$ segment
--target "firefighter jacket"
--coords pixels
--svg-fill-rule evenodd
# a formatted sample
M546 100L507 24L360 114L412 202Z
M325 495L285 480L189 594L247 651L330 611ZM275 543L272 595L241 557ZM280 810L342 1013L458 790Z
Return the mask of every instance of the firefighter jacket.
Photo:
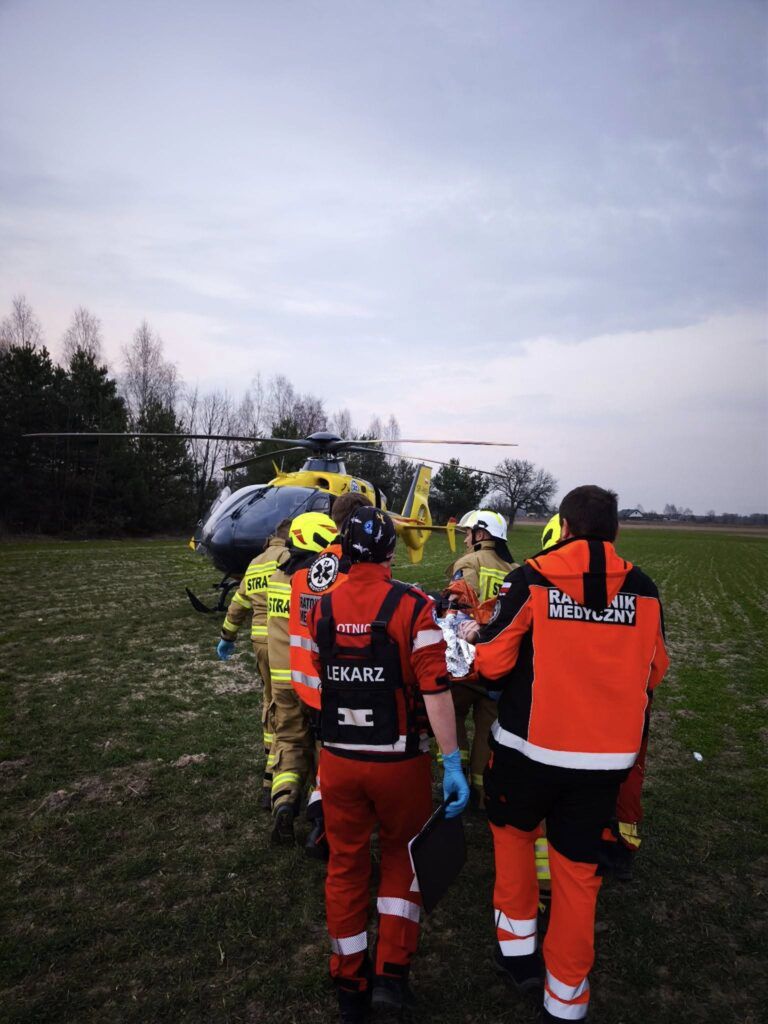
M475 592L480 602L496 597L506 576L512 569L517 568L516 563L510 563L502 559L496 552L494 541L484 540L475 544L472 550L464 554L455 562L451 571L451 581L465 579Z
M317 648L309 633L307 622L309 613L321 597L346 581L350 562L342 553L340 544L333 544L314 558L310 566L295 571L291 580L291 598L289 614L290 662L291 681L300 699L310 707L320 711L320 680L314 665L312 654Z
M251 561L229 606L222 628L221 635L224 640L233 641L249 613L252 613L251 638L254 643L267 643L267 586L269 578L276 569L287 560L289 554L284 540L274 536L268 539L265 549Z
M389 566L373 563L353 563L345 584L322 598L311 611L308 630L318 649L312 653L316 674L322 679L321 732L324 747L336 755L362 760L387 761L407 759L429 750L428 724L422 696L448 690L443 633L435 624L432 601L419 589L392 580Z
M661 681L669 664L663 634L663 616L657 588L651 579L617 554L611 542L576 537L566 540L529 560L506 578L489 624L482 628L476 646L476 669L491 689L502 689L497 719L492 728L493 747L515 750L536 763L562 768L626 772L634 763L641 745L649 692Z
M290 639L289 626L292 578L295 573L303 568L307 568L316 557L316 552L293 551L289 549L289 556L269 578L267 592L267 620L268 652L272 684L290 685L291 680L290 667Z

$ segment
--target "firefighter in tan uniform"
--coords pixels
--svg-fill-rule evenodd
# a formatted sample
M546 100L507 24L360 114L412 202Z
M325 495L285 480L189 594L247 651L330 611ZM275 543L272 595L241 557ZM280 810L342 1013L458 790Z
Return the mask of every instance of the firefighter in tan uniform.
M267 644L267 586L270 576L289 557L286 541L290 520L286 519L279 524L274 535L268 538L263 551L251 561L228 608L217 647L217 654L221 660L227 660L234 651L236 635L247 618L251 614L251 639L260 677L263 683L262 712L263 742L265 757L261 806L268 811L271 807L271 783L272 777L271 748L273 740L273 727L274 709Z
M308 709L299 698L291 681L289 620L293 574L313 563L317 554L329 546L337 537L337 529L332 519L324 513L308 512L298 516L291 522L287 540L289 557L270 577L267 594L267 624L268 646L274 708L274 739L272 749L272 774L271 797L273 820L272 841L278 844L295 844L294 822L307 781L314 778L315 742Z
M465 530L465 552L454 564L451 570L451 581L464 579L475 592L480 602L496 597L507 574L517 566L507 546L507 524L505 518L497 512L482 509L467 512L457 525ZM489 697L487 689L474 683L456 682L451 687L457 719L457 736L463 764L469 774L473 803L479 807L483 807L483 773L489 757L488 738L491 726L496 717L496 701ZM470 750L465 721L471 709L473 718L474 736Z

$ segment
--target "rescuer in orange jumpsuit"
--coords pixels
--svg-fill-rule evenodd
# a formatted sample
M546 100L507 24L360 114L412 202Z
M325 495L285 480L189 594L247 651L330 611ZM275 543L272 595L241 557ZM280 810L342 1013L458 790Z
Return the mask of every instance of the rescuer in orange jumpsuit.
M496 873L494 904L498 967L522 992L544 984L544 1021L582 1020L590 1002L588 975L594 960L594 915L601 879L597 872L603 826L613 815L620 786L634 764L642 745L649 692L662 680L668 665L659 592L647 576L616 553L613 544L618 527L616 494L591 485L571 490L560 505L561 541L511 573L503 585L495 611L487 627L462 622L459 635L476 644L476 669L492 688L501 690L498 718L492 729L492 758L485 775L486 805L494 841ZM546 821L552 880L551 918L543 947L546 979L537 955L537 885L534 846L542 819Z
M338 538L317 555L307 568L298 569L293 575L291 582L291 599L289 619L291 682L298 697L308 709L308 719L319 742L320 683L312 661L313 643L310 639L307 624L308 615L315 603L326 593L345 582L350 561L343 556ZM323 860L327 859L328 849L325 834L319 773L316 772L315 785L308 799L306 813L311 826L305 845L306 855ZM357 508L371 505L370 500L360 492L347 492L336 498L331 509L331 518L339 529L348 515Z
M407 982L410 963L417 945L421 906L407 847L432 812L428 721L444 754L444 799L455 798L445 814L460 814L470 796L456 744L455 718L446 675L444 638L433 620L433 603L421 590L391 580L391 565L396 538L391 518L376 508L360 508L345 520L341 549L352 560L346 584L323 597L310 613L309 632L317 647L313 660L321 682L321 731L323 747L320 761L326 829L330 850L326 888L326 912L332 951L330 969L336 985L342 1024L359 1024L366 1019L369 993L372 1006L399 1014L411 998ZM370 877L370 837L378 821L381 858L377 906L379 922L375 964L369 964L367 927Z

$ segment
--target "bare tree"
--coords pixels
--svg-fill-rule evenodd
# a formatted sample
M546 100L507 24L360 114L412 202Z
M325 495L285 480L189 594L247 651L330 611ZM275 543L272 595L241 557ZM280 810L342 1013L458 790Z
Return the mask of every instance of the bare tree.
M153 333L148 323L144 320L135 333L131 345L123 348L126 369L121 380L121 388L129 410L131 421L135 425L149 406L154 404L173 411L181 388L176 367L163 359L163 347L161 338Z
M186 432L203 434L222 435L236 432L234 405L229 393L216 391L200 395L197 388L185 400L184 427ZM194 483L198 506L198 516L202 513L211 496L211 484L219 475L223 466L229 461L233 447L231 442L210 439L190 441L189 446L194 465Z
M303 437L327 428L327 418L322 401L323 400L309 393L298 396L291 414L297 426L299 435Z
M13 297L11 313L0 322L0 351L6 350L12 346L27 347L37 347L43 343L42 328L24 294Z
M270 425L267 421L266 410L267 400L266 389L261 374L257 373L239 405L235 416L236 432L245 435L259 437L269 432Z
M69 364L78 350L90 355L96 361L100 361L102 345L101 320L90 313L85 307L80 306L74 312L71 322L62 339L62 350L65 363Z
M527 460L505 459L495 467L494 472L504 478L494 481L495 488L489 499L489 503L507 515L511 527L519 508L538 513L547 512L558 485L556 479L547 471L537 467Z
M336 433L340 437L344 439L355 437L355 429L352 422L351 414L347 408L343 408L334 413L330 418L329 423L329 429Z

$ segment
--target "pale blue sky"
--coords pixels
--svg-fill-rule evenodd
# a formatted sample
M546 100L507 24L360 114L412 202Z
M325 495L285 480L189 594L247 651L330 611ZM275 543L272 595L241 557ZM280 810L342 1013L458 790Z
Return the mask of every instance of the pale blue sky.
M614 486L623 504L661 507L667 500L705 510L768 511L766 304L766 5L748 0L635 2L338 2L118 3L0 1L0 316L20 291L33 303L54 352L75 306L83 304L104 321L107 354L116 371L121 347L146 317L186 381L239 394L254 372L287 374L300 389L320 393L330 411L346 405L361 426L374 414L396 414L406 436L460 436L517 440L518 453L550 468L565 489L586 481ZM505 454L478 450L476 464L488 467Z

